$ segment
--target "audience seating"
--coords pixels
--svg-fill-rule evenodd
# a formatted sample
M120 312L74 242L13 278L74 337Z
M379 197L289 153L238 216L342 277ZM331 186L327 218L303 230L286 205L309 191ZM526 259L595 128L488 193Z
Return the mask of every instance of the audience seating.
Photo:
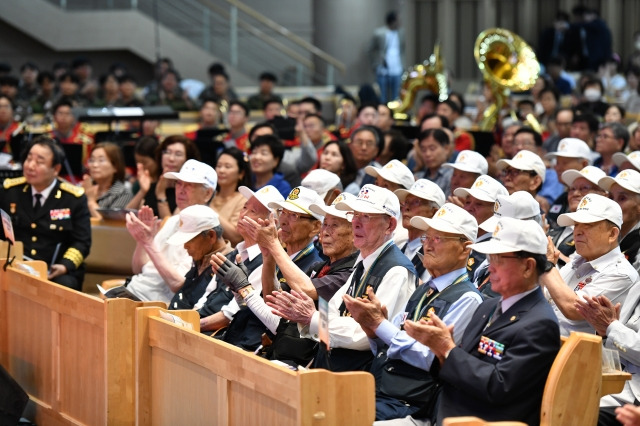
M132 275L131 263L136 244L134 240L127 231L124 221L92 221L92 244L89 256L85 259L86 265L86 272L83 287L83 292L97 295L98 291L96 285L110 279L125 278Z

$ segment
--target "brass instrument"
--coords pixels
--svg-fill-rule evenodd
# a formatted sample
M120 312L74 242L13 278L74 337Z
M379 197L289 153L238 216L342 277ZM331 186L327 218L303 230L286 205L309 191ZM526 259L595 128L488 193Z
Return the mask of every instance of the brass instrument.
M511 90L522 91L530 89L535 83L540 71L540 67L533 49L519 36L505 29L499 28L491 28L480 33L474 47L474 55L477 63L494 97L494 102L484 111L483 118L479 125L480 129L484 131L491 131L495 126L500 112L509 96Z
M405 120L409 117L406 112L412 107L415 101L415 95L420 90L429 90L438 95L440 101L446 100L448 96L448 85L444 62L440 54L440 46L437 42L434 47L433 54L421 64L414 65L412 69L404 73L402 77L402 84L400 92L400 101L396 100L388 103L389 108L394 112L394 118L400 120Z

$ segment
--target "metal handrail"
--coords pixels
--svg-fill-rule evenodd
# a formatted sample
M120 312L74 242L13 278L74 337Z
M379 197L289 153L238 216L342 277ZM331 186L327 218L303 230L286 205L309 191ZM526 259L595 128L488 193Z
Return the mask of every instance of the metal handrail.
M335 58L322 50L293 33L286 28L282 26L261 14L245 4L237 0L223 0L235 7L263 24L318 57L337 68L342 73L346 72L346 67L344 63ZM211 3L207 0L200 0L209 3Z
M264 42L271 45L297 61L313 71L314 67L314 62L301 55L294 50L274 39L267 34L251 25L245 21L238 19L237 21L238 25ZM223 8L216 5L210 0L196 0L200 3L214 11L218 14L228 19L231 19L231 13Z

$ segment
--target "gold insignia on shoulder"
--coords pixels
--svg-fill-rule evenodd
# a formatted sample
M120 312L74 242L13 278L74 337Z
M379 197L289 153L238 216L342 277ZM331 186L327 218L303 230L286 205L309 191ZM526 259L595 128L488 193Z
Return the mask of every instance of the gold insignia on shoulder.
M516 316L512 316L510 319L510 321L515 321L516 320Z
M60 189L66 192L70 193L76 197L81 197L84 193L84 188L77 186L71 184L67 182L61 182L60 185Z
M575 241L573 240L569 241L571 242L564 243L568 246L573 246L575 245Z
M26 179L23 175L22 177L12 178L8 178L3 181L3 188L8 189L15 186L26 183Z
M467 266L471 267L472 266L474 265L475 261L475 259L471 257L471 258L468 259Z
M58 191L56 192L55 197L56 199L60 199L61 198L61 194L62 194L60 190L56 190Z

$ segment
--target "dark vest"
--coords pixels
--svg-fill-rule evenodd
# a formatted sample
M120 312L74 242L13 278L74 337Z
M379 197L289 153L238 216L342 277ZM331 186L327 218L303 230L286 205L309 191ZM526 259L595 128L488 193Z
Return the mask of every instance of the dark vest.
M328 353L321 344L318 353L314 362L314 368L324 368L335 372L348 371L368 370L373 360L373 355L370 350L362 351L344 348L334 348ZM414 275L417 281L416 269L411 262L393 242L387 249L383 251L370 272L366 283L357 291L358 283L352 282L347 293L355 297L362 297L367 287L372 287L373 291L376 292L383 278L390 269L396 266L400 266L405 268ZM341 316L348 316L349 314L343 302L339 309Z
M627 234L620 243L620 247L622 254L624 254L628 261L633 265L637 258L638 252L640 248L640 229L637 229Z
M415 407L432 406L437 396L437 384L428 371L412 366L401 360L388 358L386 353L389 348L385 345L378 352L370 370L376 380L376 396L382 396L396 399ZM417 310L420 300L431 288L426 284L421 285L413 294L407 304L406 310L408 314L407 318L412 320L427 319L432 314L436 314L439 318L444 318L451 306L464 294L468 292L479 293L467 276L454 285L450 285L441 292L427 296L424 304Z
M559 240L562 233L565 228L563 227L557 227L549 230L549 235L558 250L564 255L568 257L575 252L575 245L573 233L571 233L565 237L562 241ZM560 267L564 266L565 262L559 259L558 263Z

